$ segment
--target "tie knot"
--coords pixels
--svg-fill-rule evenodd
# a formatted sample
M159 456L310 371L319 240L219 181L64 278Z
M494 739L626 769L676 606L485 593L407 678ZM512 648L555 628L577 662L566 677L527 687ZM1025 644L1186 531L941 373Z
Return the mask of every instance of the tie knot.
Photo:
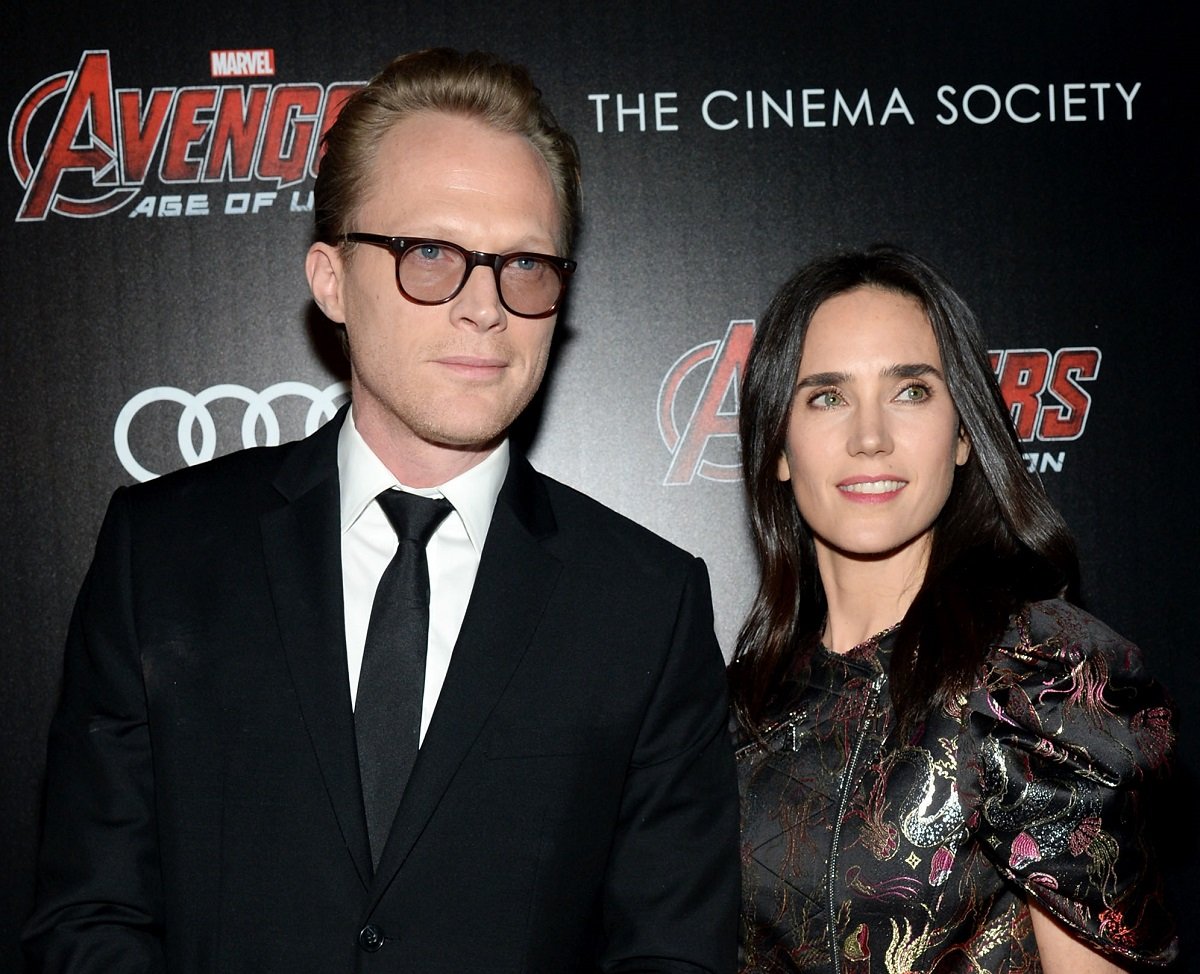
M421 546L425 546L438 526L453 508L449 501L443 498L430 498L400 490L388 489L377 496L380 505L395 531L400 542L415 541Z

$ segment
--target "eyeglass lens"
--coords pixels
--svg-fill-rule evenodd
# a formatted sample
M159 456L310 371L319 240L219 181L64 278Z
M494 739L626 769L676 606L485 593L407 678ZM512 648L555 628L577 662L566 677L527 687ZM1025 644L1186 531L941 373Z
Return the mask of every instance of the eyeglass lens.
M440 302L458 289L466 274L467 260L463 253L452 248L430 243L413 245L403 252L398 264L399 283L404 292L417 301ZM515 255L502 262L499 278L500 297L510 310L518 314L539 316L555 306L561 294L562 280L556 267L544 259L527 255Z

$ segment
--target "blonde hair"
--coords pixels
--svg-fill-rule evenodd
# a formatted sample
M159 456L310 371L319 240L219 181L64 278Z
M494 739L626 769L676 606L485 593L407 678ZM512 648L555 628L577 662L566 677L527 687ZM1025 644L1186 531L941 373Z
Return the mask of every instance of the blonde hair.
M500 131L526 136L548 166L560 215L559 245L563 256L570 253L578 228L581 199L580 166L577 147L571 136L558 126L525 67L501 61L491 54L439 48L402 55L394 59L365 86L350 97L324 137L324 152L315 186L316 239L328 244L339 244L343 235L356 229L349 224L368 190L378 144L396 123L421 111L437 111L478 118Z

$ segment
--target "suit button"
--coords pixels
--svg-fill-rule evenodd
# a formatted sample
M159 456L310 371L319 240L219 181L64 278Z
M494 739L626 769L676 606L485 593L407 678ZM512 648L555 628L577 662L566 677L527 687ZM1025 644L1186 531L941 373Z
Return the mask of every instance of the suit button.
M358 936L358 943L361 949L367 952L376 952L382 948L385 938L382 929L375 925L370 923L363 927Z

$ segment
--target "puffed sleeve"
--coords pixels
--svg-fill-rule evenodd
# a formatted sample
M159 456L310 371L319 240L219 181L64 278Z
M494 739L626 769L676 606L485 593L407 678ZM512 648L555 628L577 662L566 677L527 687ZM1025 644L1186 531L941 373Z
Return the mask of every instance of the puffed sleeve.
M965 742L968 752L961 792L975 831L1001 872L1020 885L1041 906L1084 939L1117 956L1155 964L1170 962L1177 949L1145 820L1147 796L1164 775L1173 754L1175 716L1169 699L1144 670L1139 650L1084 611L1059 600L1030 605L992 654L984 684L971 695L966 715Z

